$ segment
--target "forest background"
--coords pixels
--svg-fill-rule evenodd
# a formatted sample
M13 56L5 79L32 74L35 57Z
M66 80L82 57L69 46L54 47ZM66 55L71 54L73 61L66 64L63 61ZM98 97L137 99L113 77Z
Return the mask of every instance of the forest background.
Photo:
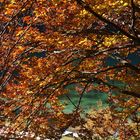
M84 140L99 138L102 139L108 139L115 136L121 140L135 139L139 139L140 133L140 118L139 114L140 108L140 46L140 0L60 0L0 0L0 91L0 139L11 138L34 139L38 136L42 138L60 139L65 130L71 127L79 127L79 133ZM108 104L106 108L101 107L101 102L98 103L99 109L93 108L84 118L80 115L84 112L81 107L81 102L84 101L84 97L87 93L92 95L94 90L100 99L106 96ZM74 108L69 114L64 112L66 105L59 99L64 96ZM77 92L78 100L74 102L69 93L72 90Z

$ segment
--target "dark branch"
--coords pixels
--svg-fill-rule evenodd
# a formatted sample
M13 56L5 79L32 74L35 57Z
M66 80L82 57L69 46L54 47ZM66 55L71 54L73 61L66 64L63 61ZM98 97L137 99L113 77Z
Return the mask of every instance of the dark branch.
M111 26L112 26L117 30L121 32L122 34L135 41L135 42L139 42L140 44L140 39L130 34L114 23L103 17L97 13L87 4L81 0L76 0L79 5L80 5L86 10L96 17L100 20L106 23Z

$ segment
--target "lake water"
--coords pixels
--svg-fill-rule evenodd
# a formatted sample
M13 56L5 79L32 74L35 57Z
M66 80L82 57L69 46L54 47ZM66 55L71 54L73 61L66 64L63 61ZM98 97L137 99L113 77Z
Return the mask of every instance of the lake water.
M81 101L80 106L83 110L83 111L87 112L92 108L96 108L98 107L97 103L101 101L102 103L102 107L105 107L109 105L107 101L107 97L108 97L107 93L105 93L94 90L95 91L91 91L87 93L84 93ZM77 93L74 88L74 85L66 87L68 88L70 92L67 94L74 104L77 105L79 101L80 96L81 95ZM61 95L59 98L62 103L66 104L66 106L64 110L65 113L69 113L73 111L75 108L74 106L69 100L66 96L67 95ZM118 81L107 81L112 85L114 85L118 87L123 88L126 86L125 84ZM113 93L114 95L117 93Z
M91 91L93 92L84 93L81 101L80 106L85 112L88 112L91 108L95 107L93 108L97 108L97 105L99 101L102 101L103 108L104 107L108 105L107 102L107 95L106 93L102 93L97 91ZM66 104L66 108L64 110L65 113L69 113L73 111L75 108L74 106L70 101L65 95L63 95L58 99L60 99L62 103ZM79 101L79 97L80 97L78 93L76 91L72 90L71 89L70 93L67 94L71 99L75 105L77 105Z

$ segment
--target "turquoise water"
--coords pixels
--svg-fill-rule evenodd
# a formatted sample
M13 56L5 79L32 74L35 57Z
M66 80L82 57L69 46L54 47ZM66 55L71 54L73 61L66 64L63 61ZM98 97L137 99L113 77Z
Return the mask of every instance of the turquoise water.
M87 93L84 93L80 104L80 107L84 112L88 112L91 108L97 108L98 106L98 102L102 101L102 107L105 107L109 105L107 101L107 97L108 97L107 93L105 93L94 90L95 91L91 91ZM75 108L75 107L69 100L66 96L67 95L61 95L59 98L61 102L62 103L66 105L66 106L64 110L65 113L69 113L73 111ZM75 85L73 85L66 87L69 89L69 93L67 94L74 104L77 105L79 101L80 95L75 91L74 86ZM113 85L117 86L121 88L125 87L125 84L122 83L118 81L109 81L110 84ZM114 92L113 94L115 94Z
M107 95L106 93L102 93L97 91L90 91L92 92L84 93L80 104L80 108L85 112L87 112L92 108L97 108L97 105L99 101L102 101L102 105L105 106L109 105L107 103ZM64 110L65 113L69 113L73 111L75 108L75 107L69 100L65 95L63 95L59 97L60 101L66 105L65 109ZM72 90L67 94L71 99L72 101L76 106L78 104L80 96L76 91Z

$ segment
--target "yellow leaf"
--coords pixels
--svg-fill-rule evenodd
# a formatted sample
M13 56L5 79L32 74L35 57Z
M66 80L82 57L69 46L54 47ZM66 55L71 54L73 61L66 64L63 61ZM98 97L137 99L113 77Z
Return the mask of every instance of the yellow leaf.
M78 44L81 44L86 42L87 40L87 38L85 38L85 39L80 41Z
M128 3L124 3L123 6L128 6Z

